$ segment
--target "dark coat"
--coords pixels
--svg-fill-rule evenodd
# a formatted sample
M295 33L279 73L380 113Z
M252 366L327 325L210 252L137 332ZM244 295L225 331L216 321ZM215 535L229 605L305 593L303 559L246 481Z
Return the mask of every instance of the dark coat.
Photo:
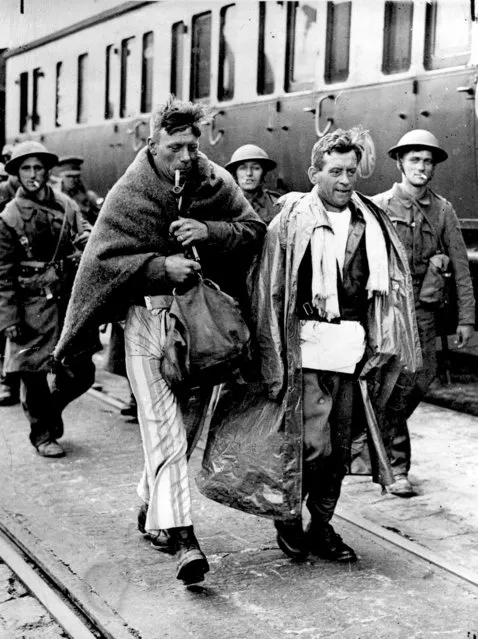
M178 218L178 207L172 184L163 180L156 171L146 147L137 156L126 172L109 192L96 223L80 264L68 310L63 333L54 355L59 359L82 352L85 338L99 325L124 318L127 309L145 294L172 294L173 284L167 279L164 264L167 256L181 252L181 248L169 234L170 224ZM241 297L245 290L245 268L259 250L266 227L249 205L229 173L209 160L203 154L199 154L197 166L184 191L182 215L203 221L208 226L209 238L198 246L203 274L217 282L220 287L236 297ZM150 274L149 266L154 257L154 279Z
M77 249L74 243L83 232L79 211L74 202L62 194L49 190L47 199L41 202L25 197L21 189L0 215L0 332L13 325L21 325L24 336L20 343L7 342L5 372L28 371L48 371L48 361L60 335L67 303L73 281ZM47 266L56 252L54 265ZM60 234L62 239L58 246Z
M297 309L297 300L299 267L309 244L315 225L315 217L299 204L304 194L291 194L286 196L292 204L285 207L268 228L257 279L255 296L256 332L261 360L261 378L268 390L270 397L282 404L285 416L284 420L286 467L295 459L297 473L301 472L303 426L302 419L302 376L300 338L300 325ZM363 380L368 380L370 393L379 423L397 375L403 365L414 371L421 365L421 354L415 317L410 273L405 254L394 228L387 216L364 197L354 194L350 205L358 208L367 207L379 222L387 242L389 261L390 293L386 295L374 295L369 299L365 327L367 340L365 358L360 375ZM348 255L346 262L352 261L353 255ZM351 245L358 249L358 240Z
M102 200L93 190L86 189L86 188L82 182L77 188L69 190L64 186L63 182L60 182L61 191L67 195L76 202L84 218L93 226L99 214Z
M274 191L268 189L264 189L261 187L258 191L253 194L252 197L248 197L246 192L245 194L249 202L255 211L266 224L269 224L275 216L280 211L280 207L277 206L277 202L280 197L280 194Z

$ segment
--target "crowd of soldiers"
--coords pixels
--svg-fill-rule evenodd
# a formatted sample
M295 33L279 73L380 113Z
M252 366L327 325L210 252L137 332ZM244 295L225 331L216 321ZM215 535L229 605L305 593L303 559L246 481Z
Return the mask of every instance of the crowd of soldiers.
M266 188L266 174L277 166L263 148L249 143L238 148L223 169L199 151L200 124L205 114L202 106L171 98L153 113L148 143L102 202L81 180L82 157L59 158L37 142L24 142L4 151L5 165L1 167L0 212L0 328L4 358L0 405L20 401L30 425L30 441L41 456L56 457L65 453L58 441L63 432L62 411L66 405L90 386L94 378L93 353L98 350L98 327L108 322L116 326L123 352L121 370L132 386L132 413L138 416L146 464L137 490L141 500L137 525L156 549L177 554L177 578L188 584L200 582L210 567L194 533L188 471L188 438L184 418L184 402L164 376L161 365L171 320L169 313L176 287L195 281L198 273L215 281L247 310L255 343L256 370L267 400L283 407L284 433L293 433L289 450L295 453L299 476L294 484L312 517L305 531L300 512L274 521L280 548L297 561L311 554L340 562L356 561L356 554L330 526L344 477L353 465L351 447L358 396L367 415L372 404L387 458L380 482L389 494L407 498L416 494L409 477L411 450L407 422L436 374L436 312L443 302L444 283L449 276L455 285L458 305L457 346L462 349L472 336L475 319L473 290L464 242L453 206L429 187L437 164L448 158L435 136L424 130L409 131L389 152L401 179L389 190L370 199L354 190L363 151L360 130L330 132L313 145L308 175L313 189L306 193L279 193ZM241 384L247 383L247 375L239 373ZM49 172L57 166L58 180Z

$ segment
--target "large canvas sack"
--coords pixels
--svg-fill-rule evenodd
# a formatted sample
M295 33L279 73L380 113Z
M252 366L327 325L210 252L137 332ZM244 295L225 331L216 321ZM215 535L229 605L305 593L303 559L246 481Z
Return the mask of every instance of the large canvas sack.
M283 520L296 520L301 514L301 438L291 436L285 429L285 403L269 400L259 384L231 384L223 390L213 415L200 473L196 479L200 492L210 499L254 515Z
M248 360L250 349L250 333L237 301L223 291L211 280L199 277L197 283L186 290L175 290L173 302L169 310L171 321L166 340L161 366L162 374L171 387L182 387L186 382L189 386L197 384L215 385L227 380L233 372Z

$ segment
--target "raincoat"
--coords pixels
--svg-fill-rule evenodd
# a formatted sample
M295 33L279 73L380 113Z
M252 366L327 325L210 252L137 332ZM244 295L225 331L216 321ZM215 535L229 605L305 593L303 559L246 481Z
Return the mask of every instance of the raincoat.
M262 385L259 391L255 384L238 392L230 392L224 401L220 400L211 424L212 430L198 484L204 495L245 511L277 519L292 520L300 514L302 499L302 463L303 441L302 396L302 369L300 343L300 322L296 311L299 266L311 239L317 220L306 203L311 194L293 193L282 198L282 211L269 225L257 274L253 299L257 342L260 354L260 374ZM350 207L366 208L379 220L387 245L390 283L388 295L373 295L369 300L366 327L366 352L359 378L369 430L379 462L375 469L375 480L385 483L382 476L390 470L380 434L381 417L400 370L404 366L413 371L421 365L421 355L415 318L411 278L406 255L391 222L381 210L361 194L353 193ZM235 416L238 408L242 408L242 421ZM358 433L357 441L364 441L363 437ZM243 454L241 441L247 450ZM237 461L238 451L242 457Z

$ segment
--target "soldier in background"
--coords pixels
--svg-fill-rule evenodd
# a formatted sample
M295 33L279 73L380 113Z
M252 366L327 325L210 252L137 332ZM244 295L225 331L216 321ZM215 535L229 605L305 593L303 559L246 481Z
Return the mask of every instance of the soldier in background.
M5 208L6 204L14 198L19 185L17 176L9 175L4 169L0 178L0 213ZM9 161L15 147L11 144L6 144L2 149L2 161L5 165Z
M47 380L51 355L60 334L75 272L76 254L83 250L92 228L82 219L78 206L70 198L53 190L49 184L49 172L59 159L38 142L26 141L17 146L5 168L9 174L18 176L20 185L14 199L9 202L0 216L0 329L6 338L4 371L20 376L21 382L21 400L25 415L30 423L30 441L42 457L61 457L65 452L56 440L63 435L62 411L69 402L87 390L94 378L94 367L90 355L77 358L70 366L62 379L58 379L55 388L50 389Z
M0 162L0 183L6 182L7 181L9 176L7 172L5 170L4 163L2 162Z
M5 335L0 331L0 406L8 406L17 404L19 401L19 376L13 373L7 374L3 374L3 368L5 345ZM17 178L11 176L6 172L4 163L0 161L0 212L4 209L7 203L14 198L18 185ZM2 160L9 161L14 147L10 144L6 144L2 150Z
M2 162L5 164L10 160L14 149L14 145L8 143L3 146L2 151Z
M249 202L255 211L267 225L278 212L276 203L281 194L263 187L266 173L276 167L276 162L270 159L267 153L260 147L253 144L247 144L236 149L225 167L233 176Z
M103 200L93 190L87 189L81 174L81 166L84 162L83 158L79 156L66 156L59 159L58 166L58 171L60 178L60 187L61 191L73 199L77 204L82 214L91 225L94 225L100 211Z
M395 481L384 488L388 493L401 497L411 497L416 493L408 477L411 460L411 448L407 420L421 401L437 373L436 341L437 335L436 314L443 300L437 297L439 290L430 289L427 273L438 267L449 273L456 288L458 319L456 330L456 344L459 349L465 347L473 333L475 318L475 302L466 249L457 216L451 203L430 188L436 165L446 160L448 156L434 135L427 130L417 129L407 132L387 154L395 160L402 179L389 190L372 198L388 215L394 224L406 252L411 272L418 330L423 359L423 368L414 375L405 370L401 373L388 404L388 426L391 439L388 444L390 459ZM437 284L444 282L438 277Z

